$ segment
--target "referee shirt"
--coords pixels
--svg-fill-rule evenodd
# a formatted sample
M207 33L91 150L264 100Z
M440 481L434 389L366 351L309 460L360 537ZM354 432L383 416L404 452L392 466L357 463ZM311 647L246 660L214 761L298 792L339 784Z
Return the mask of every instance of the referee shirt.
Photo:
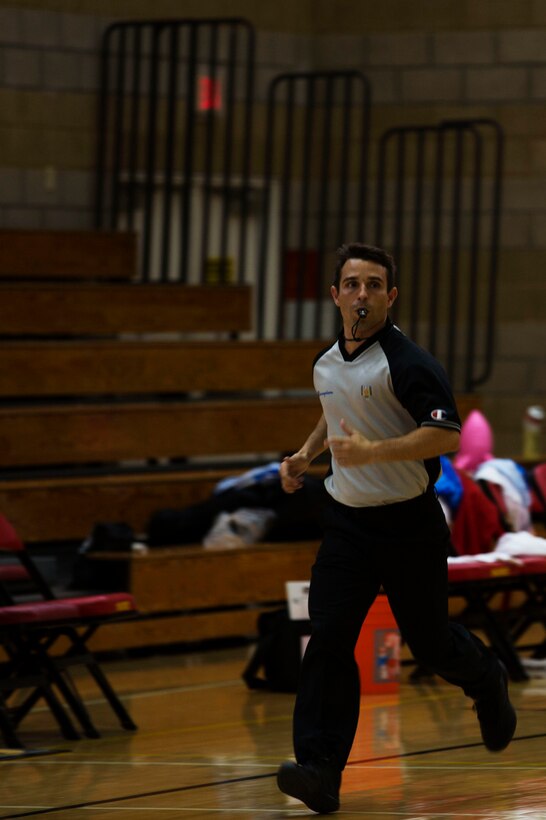
M388 318L386 324L378 333L366 340L351 354L346 351L342 332L336 342L316 356L313 369L314 385L320 399L329 435L344 435L339 423L342 418L354 429L370 440L400 437L419 427L430 426L460 430L460 421L452 392L445 371L433 356L406 337ZM337 502L353 507L378 506L406 500L422 495L441 473L439 456L423 460L375 463L352 467L342 467L333 460L331 473L325 481L326 489Z

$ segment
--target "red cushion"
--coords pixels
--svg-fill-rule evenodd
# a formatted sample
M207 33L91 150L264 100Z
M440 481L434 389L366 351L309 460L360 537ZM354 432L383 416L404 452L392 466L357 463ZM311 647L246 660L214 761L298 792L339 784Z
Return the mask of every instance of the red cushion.
M469 558L466 562L448 562L448 579L450 583L459 581L480 580L511 576L520 574L520 570L517 565L503 561L488 562L473 560Z
M49 624L61 621L72 621L77 620L79 615L77 607L73 604L62 601L40 601L1 607L0 608L0 626L5 625L28 624Z
M23 566L16 564L0 564L0 581L10 582L13 581L21 581L30 579L27 571Z
M517 560L521 563L520 570L521 574L546 574L546 557L538 556L521 556L517 555Z
M11 524L4 516L0 514L0 550L4 550L10 552L20 551L24 549L24 545Z
M120 615L136 611L136 607L134 599L132 595L124 592L118 593L110 593L97 595L93 595L62 599L63 602L68 602L77 607L78 614L82 617L94 617L112 615Z

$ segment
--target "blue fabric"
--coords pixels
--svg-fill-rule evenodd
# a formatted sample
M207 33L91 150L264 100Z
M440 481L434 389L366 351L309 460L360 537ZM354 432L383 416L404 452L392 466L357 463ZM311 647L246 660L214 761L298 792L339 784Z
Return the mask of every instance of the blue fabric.
M277 480L279 479L280 471L280 462L270 462L272 463L249 470L238 476L231 477L221 480L215 487L213 493L218 494L231 489L240 489L258 484L262 484Z
M450 460L445 456L440 457L442 471L441 475L435 485L436 490L438 494L448 505L453 514L456 512L462 499L463 491L462 483L457 473Z

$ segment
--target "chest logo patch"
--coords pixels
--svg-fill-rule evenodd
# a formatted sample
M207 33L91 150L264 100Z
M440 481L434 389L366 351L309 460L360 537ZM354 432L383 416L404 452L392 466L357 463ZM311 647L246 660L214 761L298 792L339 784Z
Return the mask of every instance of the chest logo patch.
M361 394L364 398L368 399L372 397L372 385L362 385L361 388Z
M440 409L436 409L431 412L431 418L437 421L441 421L447 419L447 414L444 410Z

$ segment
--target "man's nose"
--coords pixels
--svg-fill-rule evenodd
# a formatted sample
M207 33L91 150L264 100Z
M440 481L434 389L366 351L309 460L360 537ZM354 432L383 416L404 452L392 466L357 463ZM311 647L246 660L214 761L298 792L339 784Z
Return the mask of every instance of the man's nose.
M367 297L367 291L366 284L362 283L359 290L359 298L363 299Z

